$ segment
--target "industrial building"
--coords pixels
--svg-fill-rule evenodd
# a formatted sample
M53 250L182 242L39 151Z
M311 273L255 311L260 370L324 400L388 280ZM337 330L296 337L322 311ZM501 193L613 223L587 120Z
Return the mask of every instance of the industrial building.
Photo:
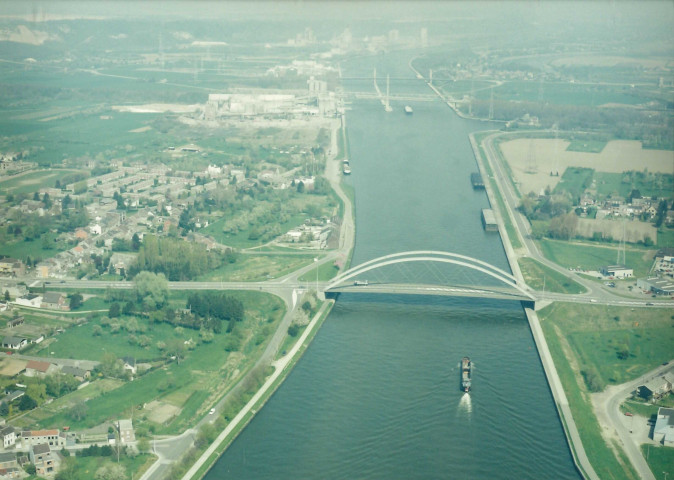
M647 292L651 292L657 295L674 295L674 279L668 279L661 277L649 277L651 278L637 279L637 287Z

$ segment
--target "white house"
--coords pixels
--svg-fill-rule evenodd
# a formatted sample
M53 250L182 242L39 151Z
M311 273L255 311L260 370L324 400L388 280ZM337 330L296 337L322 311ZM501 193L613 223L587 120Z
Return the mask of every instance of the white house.
M13 427L8 425L0 429L0 439L2 439L3 444L3 448L7 449L9 447L15 445L16 439L16 432Z

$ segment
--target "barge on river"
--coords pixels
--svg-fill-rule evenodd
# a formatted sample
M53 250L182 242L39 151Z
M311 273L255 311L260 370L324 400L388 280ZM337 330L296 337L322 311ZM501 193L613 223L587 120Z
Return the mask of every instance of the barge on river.
M468 393L471 389L472 367L472 363L469 357L463 357L461 364L461 383L462 391Z

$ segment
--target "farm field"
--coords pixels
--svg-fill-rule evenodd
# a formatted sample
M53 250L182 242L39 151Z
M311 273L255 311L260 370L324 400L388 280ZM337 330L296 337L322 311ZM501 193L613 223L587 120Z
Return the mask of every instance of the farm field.
M674 151L643 149L639 141L615 140L608 142L605 148L599 153L568 151L569 141L560 139L519 139L502 141L499 147L509 165L522 195L531 192L539 193L547 187L554 189L562 178L564 171L570 167L591 168L597 172L620 173L633 170L640 171L646 169L651 173L671 174L674 163ZM560 176L550 176L552 171L559 171Z
M646 101L640 94L627 86L593 85L579 84L568 82L509 81L493 88L495 100L539 102L562 105L600 106L607 104L618 104L633 105L640 104ZM491 89L483 89L475 92L476 99L489 100L491 96Z

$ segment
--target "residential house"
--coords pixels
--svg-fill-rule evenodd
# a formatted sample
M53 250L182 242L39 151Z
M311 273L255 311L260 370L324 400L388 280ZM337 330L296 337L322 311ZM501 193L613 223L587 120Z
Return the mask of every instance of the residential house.
M31 463L36 467L36 474L41 475L50 475L56 472L58 468L58 458L56 452L52 452L50 446L47 444L40 444L36 445L32 445L29 451L29 456Z
M131 373L135 375L137 371L137 367L135 358L127 356L122 358L122 360L124 363L124 368L125 370L129 370Z
M674 445L674 409L662 407L658 409L656 421L653 431L653 440L654 440L668 446Z
M16 432L12 426L8 425L0 429L0 439L2 439L2 444L4 449L15 445L16 439ZM0 463L0 469L2 466L0 461Z
M23 275L25 272L25 267L23 263L19 260L7 257L7 258L0 259L0 275L8 275L12 276Z
M57 429L51 429L47 430L30 430L22 431L20 435L23 446L37 445L46 444L53 447L64 447L66 444L66 436L65 432L61 432Z
M90 371L77 367L68 366L64 366L60 369L62 373L75 377L78 381L82 382L90 378Z
M41 305L41 308L45 308L63 310L69 310L69 306L66 300L66 295L61 292L48 292L44 293Z
M78 241L86 240L88 237L88 235L86 231L82 229L79 229L75 231L74 235L75 239L80 240Z
M26 368L25 375L28 377L38 377L43 378L48 375L53 373L59 369L53 363L31 360L26 364Z
M132 420L128 419L120 419L117 425L121 443L130 443L135 441L135 436L132 423Z
M42 299L43 299L41 295L33 294L29 293L23 297L16 299L14 303L18 305L26 306L28 307L39 308L42 303Z
M19 350L28 344L27 338L23 337L5 336L2 342L2 348L6 348L14 350Z
M670 371L666 373L650 380L644 384L637 387L637 392L639 396L646 399L653 398L653 400L657 400L672 391L674 380L674 372Z
M15 453L8 452L6 453L0 453L0 479L9 479L20 478L24 476L24 472L19 467Z
M7 396L2 400L8 404L9 404L25 395L25 391L23 390L14 390L9 392L5 392Z

